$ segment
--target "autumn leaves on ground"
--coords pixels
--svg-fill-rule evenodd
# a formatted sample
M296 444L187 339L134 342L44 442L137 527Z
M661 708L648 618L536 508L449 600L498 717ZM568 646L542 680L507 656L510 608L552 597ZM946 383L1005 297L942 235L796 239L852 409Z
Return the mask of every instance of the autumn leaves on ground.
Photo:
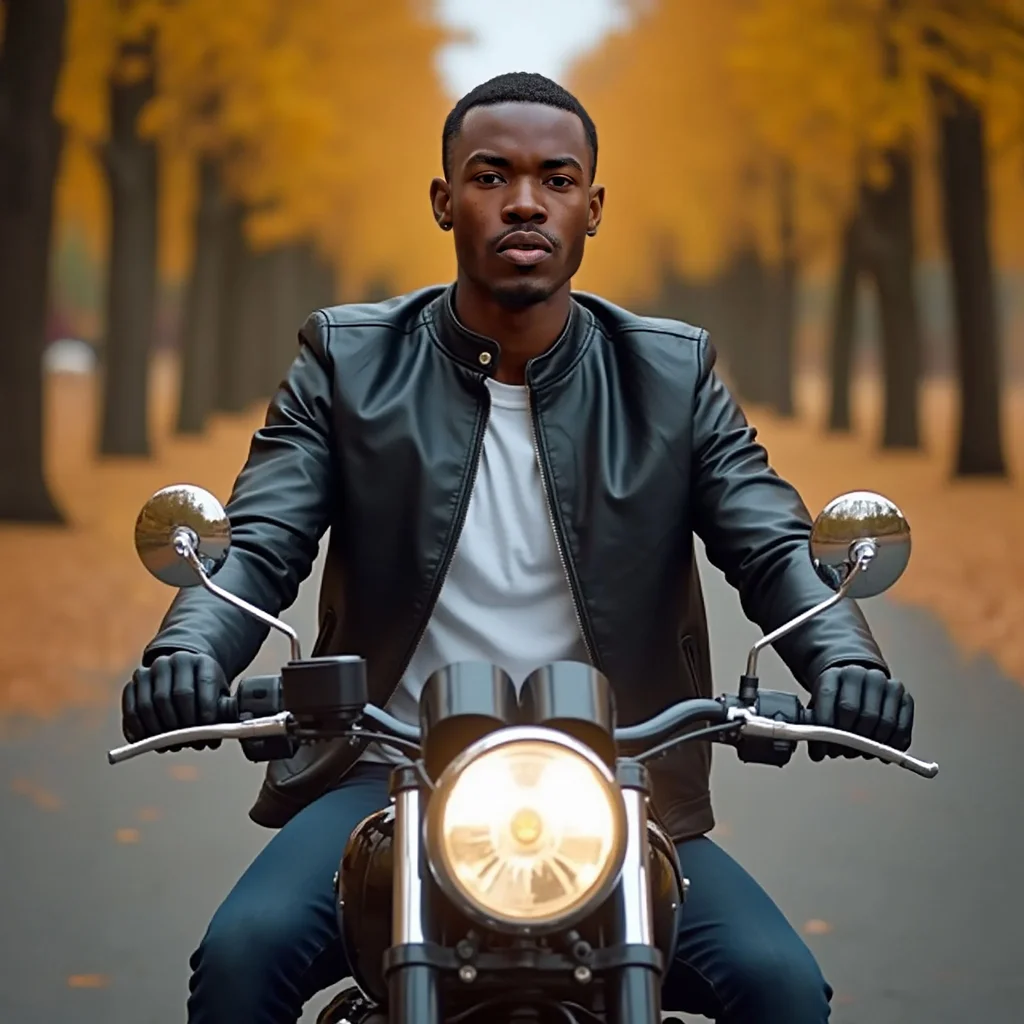
M48 717L70 708L107 708L115 700L122 673L129 668L156 627L173 593L148 575L135 556L132 529L140 506L153 491L170 482L196 482L225 500L263 409L217 419L203 439L175 439L169 429L175 395L174 366L167 360L157 363L153 372L155 458L102 463L93 454L96 390L91 376L55 373L48 382L49 477L73 524L70 529L5 526L0 533L0 555L10 585L4 587L4 643L0 648L0 717ZM1024 522L1024 487L1010 483L948 483L948 460L955 410L949 389L938 384L925 389L927 454L879 454L870 428L841 440L820 432L822 390L818 382L804 378L798 393L806 416L788 423L754 406L748 410L779 471L796 483L813 512L842 490L866 488L883 491L901 506L913 527L914 553L909 569L890 594L896 600L922 605L939 615L963 649L991 653L1006 672L1024 681L1024 636L1013 626L1024 619L1024 550L1019 543L1019 523ZM1008 436L1024 439L1024 389L1011 395ZM877 397L866 384L856 397L860 423L874 424ZM1024 476L1024 450L1013 450L1017 480Z

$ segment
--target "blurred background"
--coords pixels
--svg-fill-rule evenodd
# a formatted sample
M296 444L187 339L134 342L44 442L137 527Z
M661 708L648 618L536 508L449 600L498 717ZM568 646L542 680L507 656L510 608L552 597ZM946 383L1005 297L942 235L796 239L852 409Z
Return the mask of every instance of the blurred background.
M575 91L597 123L607 211L574 285L648 314L679 318L710 328L726 376L781 472L798 486L813 511L844 489L877 488L904 508L916 549L905 578L868 611L895 670L918 694L920 753L945 765L933 784L860 762L788 768L786 780L723 756L715 767L720 839L745 860L802 929L836 982L838 1022L1018 1020L1023 991L1009 951L1022 949L1022 901L1011 881L1024 847L1014 816L1024 757L1011 731L1024 677L1024 487L1024 4L1019 0L604 0L386 0L0 0L0 554L6 571L0 606L0 860L0 1021L180 1021L187 958L217 901L267 836L243 817L260 775L234 751L176 755L109 770L103 751L117 742L119 689L172 597L136 563L131 532L140 505L158 486L187 479L226 497L309 312L322 305L380 299L453 277L451 243L429 216L428 183L440 170L441 123L458 96L500 71L540 70ZM751 629L718 574L707 566L719 689L731 689ZM316 573L289 614L304 636L314 634ZM271 671L286 649L271 638L259 664Z

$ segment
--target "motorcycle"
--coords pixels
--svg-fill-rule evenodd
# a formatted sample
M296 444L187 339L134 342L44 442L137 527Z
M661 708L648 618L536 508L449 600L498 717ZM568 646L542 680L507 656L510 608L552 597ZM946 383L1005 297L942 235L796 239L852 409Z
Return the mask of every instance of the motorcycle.
M365 818L351 833L333 881L339 925L355 985L341 991L318 1018L318 1024L458 1024L474 1021L658 1024L663 970L672 962L678 922L689 887L672 841L650 814L647 763L694 739L730 744L743 762L785 766L800 741L830 742L933 779L939 766L850 732L817 726L795 694L760 689L757 668L760 651L840 601L880 595L902 575L910 556L910 528L897 506L875 492L849 492L831 501L814 521L808 551L819 576L834 591L821 603L760 639L751 649L735 695L681 701L646 721L619 727L610 682L591 666L564 661L536 669L518 691L506 673L488 663L458 663L433 674L423 689L417 726L400 721L368 701L366 662L355 654L303 658L297 634L289 625L220 588L212 579L227 557L232 534L228 517L214 495L191 485L177 485L159 490L143 507L136 525L136 549L147 570L175 588L197 585L288 636L292 656L279 675L244 678L218 708L218 723L173 731L109 751L111 765L181 744L234 738L254 763L294 756L302 743L382 740L409 755L391 774L389 806Z

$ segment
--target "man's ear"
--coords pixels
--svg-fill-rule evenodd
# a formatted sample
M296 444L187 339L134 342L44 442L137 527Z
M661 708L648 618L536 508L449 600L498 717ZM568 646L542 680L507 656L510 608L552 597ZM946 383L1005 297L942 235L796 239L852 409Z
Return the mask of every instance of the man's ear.
M450 230L452 226L451 203L451 187L445 179L440 177L436 177L431 181L430 194L432 210L435 220L443 230Z
M605 196L605 187L602 185L592 185L590 189L590 205L588 221L587 234L592 237L596 235L602 219Z

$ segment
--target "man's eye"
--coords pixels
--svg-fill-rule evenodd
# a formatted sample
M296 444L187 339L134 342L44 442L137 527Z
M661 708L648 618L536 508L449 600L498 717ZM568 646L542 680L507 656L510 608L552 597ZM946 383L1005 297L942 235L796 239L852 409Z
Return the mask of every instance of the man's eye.
M565 175L556 175L549 178L549 183L553 185L557 188L563 188L570 187L574 184L573 179Z
M485 172L485 173L478 175L476 179L479 183L486 185L492 185L500 183L502 180L500 176L493 172Z

